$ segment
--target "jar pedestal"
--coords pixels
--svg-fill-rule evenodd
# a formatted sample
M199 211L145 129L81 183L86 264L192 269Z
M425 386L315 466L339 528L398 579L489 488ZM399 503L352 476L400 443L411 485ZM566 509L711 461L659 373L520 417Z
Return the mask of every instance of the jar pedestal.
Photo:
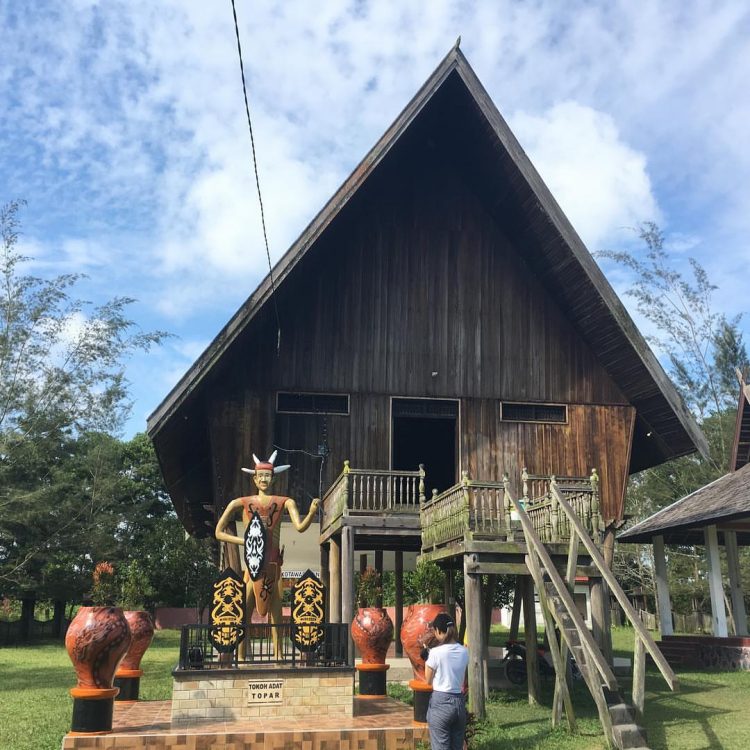
M387 664L374 664L362 663L355 666L359 674L359 693L360 697L384 697L387 695L386 684L386 673L390 666Z
M409 682L409 686L413 692L413 720L419 723L426 724L427 720L427 712L431 695L433 690L431 686L420 680L414 679Z
M114 682L114 686L119 689L119 693L115 698L118 702L122 701L127 702L134 702L139 700L139 695L140 679L143 674L143 670L139 669L123 669L121 666L115 674Z
M119 692L119 688L86 688L77 687L69 689L74 701L71 729L71 734L103 734L110 733L112 729L114 699Z

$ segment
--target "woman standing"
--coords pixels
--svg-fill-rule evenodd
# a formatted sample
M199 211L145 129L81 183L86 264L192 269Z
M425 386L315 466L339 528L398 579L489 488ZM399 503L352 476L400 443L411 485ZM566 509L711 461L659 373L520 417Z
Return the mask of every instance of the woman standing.
M448 614L440 613L431 624L435 641L439 644L430 649L426 662L425 674L426 682L433 687L427 714L427 720L432 750L463 750L467 715L463 690L468 662L468 650L456 641L456 630L455 623Z

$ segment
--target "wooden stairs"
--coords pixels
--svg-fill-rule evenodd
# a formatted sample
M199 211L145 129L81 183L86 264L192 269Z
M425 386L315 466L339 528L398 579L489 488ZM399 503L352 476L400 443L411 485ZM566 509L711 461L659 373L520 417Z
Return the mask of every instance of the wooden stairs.
M604 561L598 548L560 489L552 482L551 491L561 510L567 515L571 530L569 550L565 580L558 572L545 546L539 538L523 505L514 496L510 498L520 519L527 547L526 563L537 588L547 633L559 632L560 639L549 637L549 643L556 674L552 721L554 727L560 722L564 710L571 731L575 731L576 725L568 684L570 672L568 654L572 655L594 700L608 745L619 750L632 749L647 750L648 746L645 729L639 724L644 708L646 652L651 657L672 690L678 690L677 678ZM579 542L584 546L591 559L630 620L635 633L632 697L630 701L626 700L611 668L586 625L571 595L575 580Z

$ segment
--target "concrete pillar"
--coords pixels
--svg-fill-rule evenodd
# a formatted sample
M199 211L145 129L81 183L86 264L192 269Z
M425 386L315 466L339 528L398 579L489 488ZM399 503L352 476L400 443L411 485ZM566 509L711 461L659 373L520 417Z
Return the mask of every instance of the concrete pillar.
M713 622L713 636L718 637L727 637L728 633L726 612L724 602L724 597L718 541L717 525L709 525L704 530L705 542L708 565L708 572Z
M727 559L733 616L737 636L748 636L747 615L744 600L736 531L723 531Z
M654 572L656 591L656 597L659 614L661 637L668 636L673 634L673 627L671 609L671 602L668 581L668 577L664 544L664 538L661 534L652 538L655 568Z

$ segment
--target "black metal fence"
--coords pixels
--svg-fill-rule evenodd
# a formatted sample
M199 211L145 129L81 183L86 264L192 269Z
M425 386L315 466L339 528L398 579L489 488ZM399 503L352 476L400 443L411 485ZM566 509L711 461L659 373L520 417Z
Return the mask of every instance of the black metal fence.
M324 636L320 647L312 652L302 652L295 645L292 639L294 624L255 624L248 626L232 626L233 629L241 629L243 633L240 646L230 653L221 653L214 648L211 632L223 626L199 625L183 625L181 631L179 670L198 670L236 668L263 665L285 665L299 667L311 666L326 667L344 666L348 663L349 629L347 624L323 624ZM279 654L274 649L274 633L279 641Z

